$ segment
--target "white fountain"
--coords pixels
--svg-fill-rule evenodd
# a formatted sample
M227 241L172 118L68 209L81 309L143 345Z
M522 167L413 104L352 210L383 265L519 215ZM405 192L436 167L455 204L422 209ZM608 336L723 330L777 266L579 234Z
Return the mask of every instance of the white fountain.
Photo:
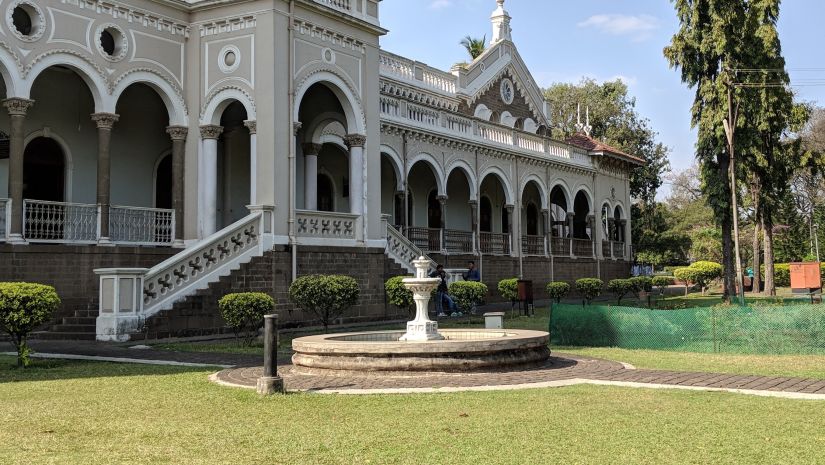
M442 340L445 338L438 332L438 323L428 318L428 306L432 290L438 286L440 278L428 278L428 272L430 265L430 261L423 256L413 261L416 271L416 276L413 278L406 278L402 280L405 287L412 292L416 307L416 315L414 320L407 322L407 332L399 338L399 341L419 341Z

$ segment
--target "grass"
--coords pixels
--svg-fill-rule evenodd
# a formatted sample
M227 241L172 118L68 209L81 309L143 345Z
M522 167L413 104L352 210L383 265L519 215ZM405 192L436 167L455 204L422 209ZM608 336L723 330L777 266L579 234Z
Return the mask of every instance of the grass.
M685 371L726 373L751 375L802 377L825 379L825 355L754 355L718 354L611 348L553 347L553 351L620 361L632 364L637 368Z
M260 463L277 464L480 464L568 463L661 464L690 463L717 464L807 464L824 463L825 434L822 403L715 393L586 386L502 392L382 396L335 396L300 394L262 398L249 391L226 388L209 383L205 370L71 361L59 362L37 361L32 370L8 369L13 359L0 356L0 455L2 463L129 464L183 463L188 464Z

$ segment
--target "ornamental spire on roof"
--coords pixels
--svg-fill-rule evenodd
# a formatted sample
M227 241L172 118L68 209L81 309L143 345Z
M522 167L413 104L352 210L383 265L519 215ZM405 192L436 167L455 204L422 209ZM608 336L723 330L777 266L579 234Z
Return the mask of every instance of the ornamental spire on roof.
M504 8L504 0L497 0L497 9L492 13L491 17L493 28L493 33L490 45L494 45L504 40L511 40L511 33L510 22L511 18L509 14Z
M590 125L589 112L589 105L586 109L586 122L583 124L581 121L581 106L579 103L577 106L577 122L575 126L577 132L582 133L589 137L592 131L592 126Z

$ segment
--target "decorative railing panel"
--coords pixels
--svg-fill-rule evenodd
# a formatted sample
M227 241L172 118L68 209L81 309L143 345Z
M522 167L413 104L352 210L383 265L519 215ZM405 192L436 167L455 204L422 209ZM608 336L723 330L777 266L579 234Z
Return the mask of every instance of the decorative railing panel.
M446 251L449 253L472 254L474 250L473 244L474 240L473 232L469 231L451 230L444 230L444 238Z
M552 255L557 256L570 256L570 238L553 237L551 239L551 251Z
M116 243L126 243L140 245L159 245L164 246L171 245L174 240L175 220L174 210L164 209L157 209L117 206L111 206L109 219L110 239Z
M387 254L405 268L408 272L412 273L414 269L413 261L422 256L426 256L422 250L400 232L399 230L388 224L387 227ZM435 264L431 259L431 268L434 268Z
M614 241L612 244L613 253L613 257L619 259L625 259L625 243L623 242Z
M405 234L408 239L419 248L428 252L439 252L442 250L441 245L441 229L436 228L414 227L407 227L405 230Z
M258 247L261 241L263 213L257 212L250 215L193 246L150 269L143 278L143 307L145 313L152 314L162 309L170 308L176 298L184 296L186 291L206 279L213 273L225 268L245 255L261 252Z
M544 141L541 137L537 136L529 135L531 134L516 132L516 145L521 148L527 150L540 153L545 153L545 145Z
M4 241L8 239L8 229L9 223L8 216L10 212L9 203L11 202L7 199L0 199L0 241Z
M572 239L573 243L573 254L578 257L592 257L594 253L593 250L593 242L589 239L580 239L576 238Z
M610 258L611 256L611 242L603 239L602 244L602 256L606 258Z
M492 255L509 255L511 251L510 244L510 235L508 234L485 232L480 232L480 247L482 253Z
M385 53L381 53L379 57L379 66L381 71L386 73L410 80L414 80L415 75L414 70L414 65L412 61L396 56Z
M455 76L447 73L440 72L430 69L425 69L423 72L423 81L426 85L450 94L454 94L456 90Z
M92 244L97 242L99 235L99 210L97 205L56 202L33 200L24 200L24 238L30 242Z
M350 0L314 0L318 3L320 3L336 9L341 10L348 12L351 10L351 4Z
M543 236L524 235L522 238L522 251L523 255L541 256L545 255L545 237Z
M407 105L407 117L411 120L425 125L434 126L439 126L440 114L438 111L429 108L409 103Z
M498 143L508 145L513 145L513 132L510 130L487 124L482 123L478 123L479 136L480 136L484 139Z
M349 239L353 240L357 238L357 223L359 216L350 214L300 210L296 212L297 222L297 232L299 237L306 237L330 239Z
M381 113L388 116L395 117L400 117L400 100L389 97L382 96L380 99L380 103Z
M454 115L450 114L444 114L444 122L445 128L451 131L463 134L472 134L472 121L469 119Z

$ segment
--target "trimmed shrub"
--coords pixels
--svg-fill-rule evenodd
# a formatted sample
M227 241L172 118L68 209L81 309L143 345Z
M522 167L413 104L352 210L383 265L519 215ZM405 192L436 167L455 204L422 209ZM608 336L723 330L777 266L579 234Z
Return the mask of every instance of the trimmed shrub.
M653 287L652 283L653 279L648 276L638 276L629 279L633 283L635 292L651 292Z
M327 331L330 324L359 301L360 292L357 281L352 277L341 275L308 275L296 279L289 288L289 297L300 308L315 315Z
M486 298L488 293L488 287L484 284L480 282L464 281L456 281L449 285L448 291L458 307L465 313L471 312L474 308L484 304Z
M396 276L386 281L385 286L385 290L389 303L401 309L405 309L411 317L414 316L415 309L414 306L413 293L403 285L403 280L406 276Z
M568 283L564 282L551 282L546 285L546 290L551 299L553 299L556 303L560 303L560 300L566 296L570 291L571 287Z
M652 286L658 288L660 294L664 294L665 290L668 286L673 285L675 282L674 278L669 276L655 276L652 280Z
M223 318L234 331L236 338L242 339L244 346L250 346L264 322L264 316L273 311L274 307L274 301L272 297L263 293L251 293L234 293L223 296L218 303L219 310Z
M629 279L614 279L609 281L607 287L612 292L616 295L617 299L617 304L621 306L621 300L625 295L634 291L636 286L633 280Z
M53 312L59 308L61 302L54 287L46 285L20 282L22 283L0 283L0 329L9 335L17 351L17 367L27 367L30 363L29 355L30 351L27 344L27 337L33 330L50 319Z
M518 300L518 278L510 278L508 279L504 279L498 282L497 288L499 293L505 299L514 302Z
M584 298L583 302L588 304L595 298L601 294L604 283L602 280L595 278L582 278L575 282L576 291Z
M685 295L689 294L688 293L688 289L697 283L699 279L700 274L699 270L689 267L685 267L674 270L674 274L675 278L681 281L685 284Z
M707 288L712 281L721 277L722 276L723 268L721 264L708 261L698 261L690 265L690 268L696 269L699 272L697 284L701 287L704 293Z

